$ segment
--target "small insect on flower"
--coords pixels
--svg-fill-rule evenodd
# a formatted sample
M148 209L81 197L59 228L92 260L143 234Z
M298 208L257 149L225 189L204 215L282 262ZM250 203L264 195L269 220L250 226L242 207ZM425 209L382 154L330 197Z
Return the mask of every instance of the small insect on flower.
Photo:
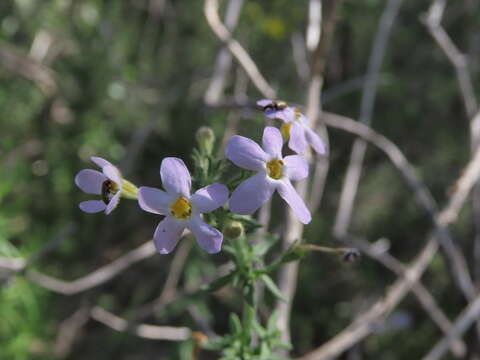
M102 168L102 172L96 170L86 169L82 170L76 175L75 180L76 185L85 193L99 195L101 196L101 200L91 200L82 202L78 205L82 211L89 213L96 213L104 210L107 215L113 211L118 204L121 197L132 199L137 199L138 188L130 182L122 178L120 171L116 167L106 160L98 157L91 157L91 160L97 165Z
M233 192L229 202L230 210L235 213L244 215L253 213L270 198L275 190L285 200L299 220L305 224L311 222L311 215L303 200L292 185L291 180L295 181L303 179L308 176L308 163L304 158L298 155L291 155L283 158L281 152L283 144L282 137L279 130L273 127L265 127L263 135L263 149L251 139L236 135L229 139L225 152L225 156L239 167L259 172L240 184Z
M307 148L307 143L319 154L326 154L326 147L323 141L308 125L308 121L298 108L288 106L287 102L264 99L257 101L257 105L261 107L264 115L268 118L283 120L280 130L285 141L288 141L289 148L299 154L303 154Z
M228 190L224 185L216 183L203 187L190 196L191 184L191 179L189 171L181 159L170 157L164 159L161 164L160 173L163 186L166 191L150 187L143 186L139 188L138 197L139 205L145 211L165 216L156 229L154 235L154 242L157 250L162 254L170 253L176 246L185 228L189 229L196 238L199 245L210 254L220 252L223 239L222 233L203 221L201 215L212 211L223 205L228 200Z
M257 102L257 105L261 106L263 111L268 113L281 111L287 108L288 106L287 102L281 101L265 100L261 100Z

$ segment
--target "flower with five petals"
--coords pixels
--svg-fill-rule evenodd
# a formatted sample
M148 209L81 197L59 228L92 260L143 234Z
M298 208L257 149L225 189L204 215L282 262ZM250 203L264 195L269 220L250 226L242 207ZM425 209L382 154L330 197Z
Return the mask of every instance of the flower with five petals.
M209 253L216 253L220 251L223 238L222 233L202 220L201 214L210 212L222 206L228 200L228 190L224 185L216 183L203 187L190 196L191 182L190 173L181 159L173 157L162 159L160 174L163 186L166 191L146 186L140 187L138 194L139 205L145 211L165 216L156 229L154 235L154 241L157 251L162 254L170 253L176 246L185 228L189 229L196 238L199 245Z
M307 118L297 108L289 106L284 102L264 99L257 101L257 105L261 107L264 115L268 118L281 120L283 123L280 129L283 136L288 142L289 148L299 154L302 154L306 151L307 143L319 154L326 154L326 148L325 144L318 134L309 127Z
M254 141L246 137L235 135L230 138L226 147L225 156L239 167L250 170L257 171L257 174L244 181L233 192L229 202L230 210L235 213L244 215L253 213L272 196L275 189L291 208L293 212L302 223L306 224L311 221L311 215L303 200L296 191L291 182L303 179L308 176L308 163L304 158L298 155L291 155L283 158L281 153L283 142L280 131L273 127L265 127L262 141L263 149Z
M99 157L91 157L91 160L97 165L102 168L102 173L96 170L88 169L81 170L75 177L75 183L84 192L90 194L101 195L102 200L91 200L82 202L78 205L82 211L89 213L96 213L104 210L107 215L113 211L118 204L121 197L132 199L136 199L138 190L135 185L124 179L117 167L116 167L106 160Z

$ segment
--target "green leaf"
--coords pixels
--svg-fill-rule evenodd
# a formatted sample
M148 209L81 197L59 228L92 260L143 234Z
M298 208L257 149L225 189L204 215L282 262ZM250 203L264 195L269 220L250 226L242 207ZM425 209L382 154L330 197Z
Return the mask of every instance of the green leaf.
M265 284L269 291L277 298L285 302L289 301L283 296L278 288L274 282L268 275L264 274L260 276L260 278Z
M262 342L260 346L260 358L266 360L270 360L272 359L271 354L271 350L267 343L266 342Z
M239 318L235 313L231 313L229 319L229 325L231 333L237 335L241 333L242 331L242 326L241 322Z
M271 315L268 321L267 325L267 329L268 333L273 333L276 329L277 331L277 327L278 315L279 317L278 311L274 311Z
M255 331L259 336L261 338L263 338L267 336L267 331L259 324L257 320L254 320L252 324L253 327Z
M236 253L236 252L235 248L229 245L223 245L222 248L223 251L229 253L227 254L235 255Z
M278 242L279 238L280 237L272 235L266 234L261 236L265 237L264 238L264 240L258 243L253 246L253 253L258 257L262 257Z
M231 271L230 273L215 280L202 289L209 292L212 292L217 290L223 287L233 280L234 277L236 273L235 271Z

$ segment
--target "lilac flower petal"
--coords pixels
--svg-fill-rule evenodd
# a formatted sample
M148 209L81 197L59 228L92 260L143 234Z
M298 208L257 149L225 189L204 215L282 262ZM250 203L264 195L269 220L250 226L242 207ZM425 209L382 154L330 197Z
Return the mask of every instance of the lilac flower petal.
M280 110L277 117L285 122L295 122L296 119L295 114L295 108L293 107L288 107L281 111Z
M200 213L207 213L212 211L223 205L227 201L229 193L227 188L221 184L215 183L200 189L191 196L190 201L194 207L195 212Z
M288 204L293 212L300 222L304 224L308 224L311 220L311 215L302 198L298 194L295 189L289 181L285 180L280 182L277 188L279 194Z
M83 191L90 194L97 194L97 195L101 194L102 186L103 182L107 180L107 177L100 172L95 170L85 169L76 174L75 180L75 184Z
M103 167L102 170L105 176L109 178L110 180L114 182L120 187L121 187L121 175L119 171L115 166L111 165L107 165Z
M268 109L263 112L263 113L265 117L272 119L277 119L284 120L278 116L281 116L281 111L277 111L272 109Z
M271 107L270 107L265 110L263 110L263 114L268 118L272 118L273 120L278 112L278 111ZM267 99L263 99L256 102L257 105L263 108L272 103L274 101Z
M308 126L309 122L305 115L302 113L301 113L299 118L298 121L299 121L305 125Z
M301 154L305 152L307 147L307 146L304 129L298 122L293 122L290 131L290 139L288 144L289 148L296 152L296 153Z
M226 157L238 166L249 170L260 171L264 169L265 162L268 161L268 156L257 143L250 139L242 136L234 135L229 140L226 147L225 154Z
M309 168L308 167L308 163L304 157L297 155L289 155L291 156L286 156L283 160L287 169L287 175L290 180L298 181L303 179L307 177Z
M211 254L217 253L221 250L221 246L223 239L223 235L220 231L209 225L204 222L199 216L195 216L190 221L187 226L194 235L195 236L200 247L206 251Z
M185 164L181 159L173 157L168 157L162 160L160 172L163 186L167 192L172 195L182 195L188 198L190 197L191 177L189 172Z
M155 231L154 236L154 243L157 250L160 254L168 254L174 249L178 242L185 227L185 223L175 220L172 216L167 216L160 222Z
M318 154L325 154L326 152L326 148L325 144L318 134L315 132L310 128L306 127L305 129L305 133L307 141Z
M278 129L274 127L266 126L263 133L262 144L263 148L267 154L268 154L274 159L282 159L282 154L281 154L283 143L282 135Z
M271 197L275 189L275 183L267 178L266 173L259 173L246 180L237 187L232 194L229 203L230 210L234 213L244 215L253 213Z
M79 208L83 211L87 213L96 213L102 211L106 208L106 206L104 202L99 200L91 200L87 201L84 201L79 204Z
M92 162L93 162L97 165L102 168L108 165L113 166L110 162L102 158L93 156L90 158Z
M105 214L107 215L111 213L117 206L120 200L121 193L119 190L110 200L105 210Z
M138 195L138 199L139 205L143 210L151 213L163 215L167 215L169 212L168 208L174 199L174 197L159 189L143 186L139 188Z
M261 99L263 100L259 100L255 103L259 106L264 107L270 104L271 102L272 104L272 100L268 99Z

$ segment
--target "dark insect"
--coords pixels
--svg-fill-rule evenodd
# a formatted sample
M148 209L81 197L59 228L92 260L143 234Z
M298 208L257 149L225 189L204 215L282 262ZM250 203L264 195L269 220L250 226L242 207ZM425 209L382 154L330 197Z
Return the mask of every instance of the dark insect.
M286 102L282 101L272 101L272 102L268 104L263 107L263 111L280 111L285 109L288 105Z
M116 184L110 180L105 180L102 185L101 196L104 203L108 205L108 204L116 192Z

